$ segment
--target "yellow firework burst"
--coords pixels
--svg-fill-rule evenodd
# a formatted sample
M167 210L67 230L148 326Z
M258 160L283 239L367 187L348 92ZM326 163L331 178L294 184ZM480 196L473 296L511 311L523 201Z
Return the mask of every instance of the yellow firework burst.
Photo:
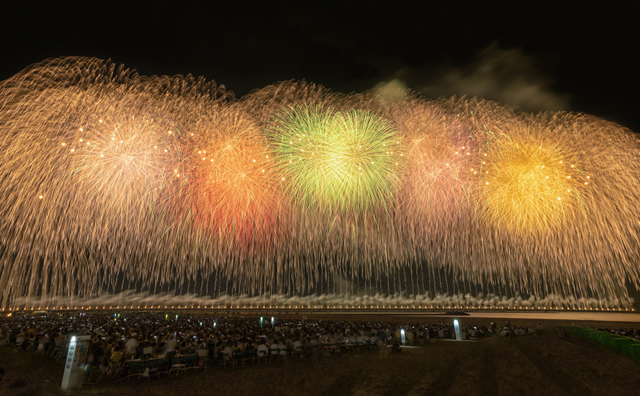
M489 131L485 132L486 146L476 153L477 161L467 171L477 177L478 198L477 204L482 215L487 222L499 227L505 227L518 232L545 230L570 222L587 210L584 194L588 190L590 177L581 170L579 161L570 146L548 134L543 134L536 126L514 125L511 129Z

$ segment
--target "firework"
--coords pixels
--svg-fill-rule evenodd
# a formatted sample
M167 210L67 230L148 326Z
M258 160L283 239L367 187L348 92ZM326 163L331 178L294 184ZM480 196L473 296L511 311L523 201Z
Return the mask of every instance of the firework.
M342 211L351 211L362 212L375 208L384 207L390 200L397 185L403 161L399 136L395 134L389 122L371 113L357 110L337 113L317 107L302 107L280 116L276 122L278 126L272 137L284 179L288 181L287 185L290 193L295 201L309 207L320 205Z
M637 138L624 128L590 116L567 114L542 114L535 116L517 112L493 103L465 100L450 107L463 110L460 115L464 123L474 126L475 132L471 137L476 147L470 151L468 171L473 178L468 191L473 217L463 237L455 239L457 244L467 246L467 256L473 260L450 262L455 272L473 273L491 279L499 279L506 285L517 288L529 288L537 293L548 293L552 284L564 293L569 294L591 289L607 295L625 294L625 279L637 279L637 268L631 264L636 250L637 236L629 219L638 218L638 214L629 211L640 192L628 187L638 179L638 170L631 159L639 154Z
M469 220L469 171L471 159L468 154L470 150L470 140L465 126L458 120L450 115L442 108L421 100L405 103L392 110L391 117L404 135L407 161L407 170L403 177L399 194L399 222L410 227L407 231L414 238L419 235L420 244L445 232L453 232L459 222Z
M506 228L515 233L543 230L548 231L575 221L586 214L590 176L581 169L580 159L572 146L562 142L562 137L545 134L538 125L514 125L507 131L486 131L487 139L485 148L478 152L479 159L474 167L468 170L477 176L478 204L484 222Z
M209 122L193 132L187 131L181 135L182 146L179 157L175 159L176 165L169 175L173 180L176 201L170 204L180 213L181 222L188 222L197 229L216 236L220 240L236 239L245 241L256 240L267 242L277 237L280 228L279 219L284 218L281 193L283 181L274 167L274 157L256 125L239 111L232 108L214 109Z
M528 114L493 102L464 98L430 101L415 96L383 97L374 91L343 96L306 82L286 82L267 87L238 100L214 83L191 77L145 77L107 61L69 57L36 65L0 84L0 284L5 305L17 299L66 295L87 297L105 291L116 293L132 288L153 294L164 292L171 285L195 294L303 294L333 292L433 295L437 293L478 293L582 296L613 300L627 297L625 282L640 283L636 262L639 243L637 222L640 215L640 142L629 130L591 116L562 113Z
M2 84L0 125L3 131L0 141L2 164L0 171L4 203L1 214L3 285L11 285L5 289L4 299L24 293L86 293L107 285L113 287L120 272L132 270L136 277L141 275L137 261L155 265L156 260L165 259L163 248L176 245L162 238L173 222L162 202L167 199L168 181L166 175L176 148L172 132L183 125L198 125L190 117L208 104L216 101L221 92L214 86L190 79L142 78L133 72L104 61L73 58L46 62L24 71ZM29 281L13 282L13 276Z

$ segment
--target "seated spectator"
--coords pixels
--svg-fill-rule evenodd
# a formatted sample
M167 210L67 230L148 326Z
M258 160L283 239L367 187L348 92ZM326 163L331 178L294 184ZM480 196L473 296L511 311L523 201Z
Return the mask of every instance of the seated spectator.
M203 343L202 343L196 352L196 354L198 357L198 367L203 368L205 367L205 360L208 354L207 344Z
M110 365L111 367L115 367L119 366L123 356L122 352L120 352L120 348L121 347L118 346L114 347L114 351L110 358Z
M283 341L281 340L277 345L280 350L279 354L282 356L286 356L287 354L287 348Z
M104 352L101 340L98 342L94 342L91 346L91 354L94 360L90 363L95 366L100 366L104 357Z
M44 353L45 349L49 342L49 337L47 336L43 336L45 337L41 337L38 342L37 352L40 353Z
M139 345L139 343L136 337L138 333L133 333L130 339L126 342L125 346L126 350L126 353L130 355L134 355L136 354L136 350Z
M21 345L27 340L26 338L26 334L23 332L21 332L17 335L16 340L16 345Z
M230 345L228 344L227 343L223 350L223 356L224 362L228 362L228 361L232 360L232 355L233 351Z
M256 350L252 344L247 344L246 348L245 346L244 354L245 358L252 358L256 356Z
M268 348L263 341L259 344L257 349L258 357L266 356L268 354L269 350Z
M178 344L177 339L176 341L175 337L166 341L166 350L167 352L171 352L175 350L175 349Z
M166 358L167 348L164 342L160 342L155 349L155 354L159 355L158 356L158 358Z
M154 344L153 344L150 342L145 342L144 345L144 347L142 351L143 356L144 356L147 358L151 357L154 351Z
M272 345L270 346L271 354L272 355L278 355L278 349L280 348L278 344L277 344L275 340L274 340Z

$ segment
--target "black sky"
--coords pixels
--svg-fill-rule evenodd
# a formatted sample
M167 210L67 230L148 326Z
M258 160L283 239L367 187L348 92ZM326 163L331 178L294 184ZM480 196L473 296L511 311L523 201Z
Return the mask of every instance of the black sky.
M0 81L31 64L54 56L88 56L112 59L145 74L191 74L204 76L226 86L240 96L274 82L292 79L307 79L341 92L362 91L384 82L395 81L431 96L458 94L480 95L499 101L510 101L528 110L561 109L591 113L620 123L640 133L639 99L637 15L640 8L634 1L602 2L596 7L557 5L553 3L513 3L489 6L478 2L448 2L444 4L422 1L420 6L391 2L385 4L340 2L333 6L326 2L260 2L256 5L231 1L192 2L159 0L146 2L28 1L7 0L0 7Z

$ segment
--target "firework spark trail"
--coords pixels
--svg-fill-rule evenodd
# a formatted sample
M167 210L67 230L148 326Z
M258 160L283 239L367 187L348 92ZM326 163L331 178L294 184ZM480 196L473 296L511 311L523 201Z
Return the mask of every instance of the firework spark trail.
M137 242L153 240L164 225L156 219L158 191L163 188L163 168L170 152L171 140L165 137L171 127L183 123L191 114L188 110L202 111L202 102L209 102L220 94L216 87L188 78L163 79L143 78L107 62L71 59L47 62L25 71L2 84L2 171L4 207L2 217L3 253L3 285L10 285L4 295L38 292L39 272L43 273L42 292L74 293L77 285L83 294L117 278L116 274L132 264L125 262L127 256L153 262L154 258ZM23 280L15 281L20 277L30 277L29 285ZM201 87L200 96L190 93ZM158 122L152 118L160 114L164 115ZM89 280L76 285L76 279Z
M180 222L190 222L195 229L204 231L203 237L214 235L221 240L239 238L238 242L256 240L267 243L274 243L280 233L279 220L285 217L281 194L283 180L279 176L273 164L275 160L266 142L253 122L234 109L229 107L215 110L209 114L211 119L203 131L187 132L181 139L183 146L180 152L183 158L176 158L176 167L173 171L175 193L172 194L177 201L169 204L182 213Z
M492 102L462 98L431 101L412 96L390 99L371 92L343 96L306 82L279 83L251 93L239 101L214 83L191 77L144 77L108 61L67 57L37 64L0 84L0 252L2 303L67 295L90 299L104 291L143 290L160 294L170 289L202 295L347 293L408 292L417 295L495 290L536 295L592 296L626 299L625 281L638 285L638 220L640 216L640 143L632 133L617 125L586 115L562 113L528 114ZM343 287L334 277L349 279Z
M450 308L454 309L467 308L493 308L506 309L518 307L522 309L555 309L559 311L565 307L582 310L597 311L613 310L620 311L619 306L630 305L632 301L622 301L614 299L575 298L552 294L547 295L543 298L532 297L525 299L520 296L510 297L490 294L474 296L470 294L446 295L424 295L406 296L402 295L386 296L381 295L363 296L356 296L345 294L333 294L301 296L272 295L265 299L264 296L243 296L221 295L213 298L196 294L186 294L178 295L170 293L138 293L130 290L117 294L105 293L101 295L80 300L63 296L58 296L48 299L28 299L24 297L15 300L18 306L33 305L39 309L65 308L98 309L161 309L165 307L177 309L190 308L210 309L215 308L255 308L259 307L288 308L372 308L376 309L395 308Z
M608 294L616 294L624 285L625 276L637 283L637 267L631 263L637 254L637 221L636 202L640 192L631 186L638 182L638 169L633 159L639 154L637 138L619 126L590 116L567 114L543 114L535 116L515 112L492 103L462 100L450 107L475 127L478 151L471 153L474 168L478 175L469 193L475 214L468 244L474 251L481 252L481 257L470 261L464 270L473 273L505 273L512 284L522 280L518 274L528 273L533 284L542 289L544 282L581 290L597 282Z
M467 131L462 129L459 121L447 114L443 109L422 101L416 101L394 108L391 117L405 134L405 144L409 168L404 175L397 213L398 222L403 228L403 239L412 242L414 249L420 249L420 257L429 251L434 252L446 246L447 235L463 232L459 228L469 221L468 193L469 183L467 168L470 159L467 155L469 140ZM432 255L431 259L436 260L437 255Z

